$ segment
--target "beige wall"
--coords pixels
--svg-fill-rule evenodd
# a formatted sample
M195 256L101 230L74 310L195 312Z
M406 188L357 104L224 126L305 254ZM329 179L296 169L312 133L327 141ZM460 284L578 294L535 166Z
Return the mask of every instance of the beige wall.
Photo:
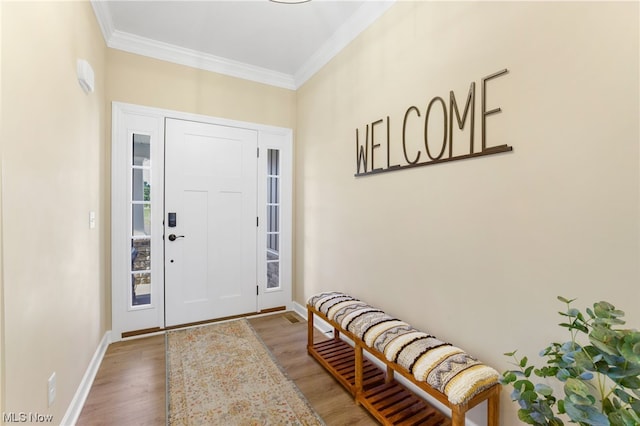
M502 353L516 349L533 357L553 339L565 339L556 311L564 309L555 296L578 297L577 308L605 298L627 312L631 326L640 327L639 244L639 16L637 3L402 2L395 5L298 91L296 221L296 300L301 303L316 292L335 289L348 292L469 351L501 371L510 366ZM430 100L439 95L448 103L450 90L454 91L462 109L471 81L476 81L476 152L480 143L480 78L507 67L510 73L489 83L488 107L502 107L503 113L487 117L489 145L510 144L514 152L354 179L356 127L364 138L365 124L390 116L393 161L401 162L401 125L407 107L418 106L423 118ZM376 129L377 166L386 166L386 131L384 125ZM504 425L517 425L516 408L503 393ZM419 149L421 129L409 127L409 149ZM469 152L467 134L455 134L456 149ZM432 124L443 121L435 111Z
M106 169L105 149L106 135L104 76L106 47L89 2L2 2L2 114L3 206L4 322L4 411L54 415L54 423L60 422L101 339L108 328L105 315L105 225L108 221L104 211ZM76 61L79 57L88 60L95 70L96 88L94 93L86 96L76 80ZM57 396L53 406L47 407L47 379L54 371L57 376ZM98 211L97 228L89 229L89 211Z
M117 101L229 119L292 128L295 124L295 91L275 87L153 59L108 48L107 75L108 102Z

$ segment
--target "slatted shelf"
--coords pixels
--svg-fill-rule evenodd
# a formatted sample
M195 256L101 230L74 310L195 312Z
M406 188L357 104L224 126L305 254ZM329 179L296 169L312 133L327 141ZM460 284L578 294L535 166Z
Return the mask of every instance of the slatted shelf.
M354 348L338 337L321 342L315 343L309 347L309 353L315 358L355 397L357 402L363 405L377 420L386 425L401 425L450 426L452 421L448 418L396 381L385 383L385 373L365 357L362 361L362 392L357 393L356 384L355 357Z
M349 344L342 340L334 338L322 342L316 343L309 349L309 353L321 363L351 394L355 396L355 360L354 349ZM385 374L368 360L363 361L363 380L368 388L384 382Z
M356 399L371 412L373 416L383 424L388 425L416 425L451 426L451 420L438 411L421 398L416 395L401 384L394 380L364 391Z

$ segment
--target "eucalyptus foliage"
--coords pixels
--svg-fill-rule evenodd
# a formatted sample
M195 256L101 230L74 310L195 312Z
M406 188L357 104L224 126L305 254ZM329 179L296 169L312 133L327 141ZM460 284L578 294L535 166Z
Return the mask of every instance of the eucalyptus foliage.
M624 323L624 312L607 302L599 302L586 309L586 315L571 306L574 299L557 298L566 305L566 312L558 312L564 319L560 326L568 329L571 339L563 343L552 343L539 354L546 359L546 364L540 368L530 364L526 356L518 360L515 351L504 354L515 360L516 369L506 371L502 374L501 383L512 387L511 399L519 403L518 417L525 423L535 425L564 425L562 418L569 418L573 424L601 426L608 425L640 426L640 331L620 328ZM535 376L547 380L556 379L561 383L564 393L562 397L554 395L554 389L546 383L534 383ZM580 336L586 342L584 346L578 342Z

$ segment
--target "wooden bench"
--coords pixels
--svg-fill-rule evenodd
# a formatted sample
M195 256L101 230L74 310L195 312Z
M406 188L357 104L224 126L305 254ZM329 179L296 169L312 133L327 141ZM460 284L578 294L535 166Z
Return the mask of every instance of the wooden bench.
M342 384L354 397L357 404L361 404L383 425L406 425L461 426L465 424L466 412L483 401L487 400L487 426L497 426L499 421L499 396L500 392L499 375L495 370L483 364L460 349L413 328L408 324L386 314L382 311L354 298L339 292L326 292L311 297L307 303L308 317L308 352ZM450 418L434 408L396 380L397 373L450 409ZM334 330L332 339L314 342L314 315L331 324ZM386 372L380 369L364 355L363 350L386 365ZM341 333L353 342L354 347L339 337Z

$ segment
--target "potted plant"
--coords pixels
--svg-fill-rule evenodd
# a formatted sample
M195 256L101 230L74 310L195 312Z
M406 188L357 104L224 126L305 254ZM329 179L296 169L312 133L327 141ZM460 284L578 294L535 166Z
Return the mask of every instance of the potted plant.
M585 314L570 305L574 300L558 297L560 301L566 304L566 312L558 312L564 319L560 326L568 329L571 339L563 343L554 342L540 352L540 356L546 358L546 364L539 368L531 364L526 356L518 359L515 351L504 354L515 361L516 369L506 371L502 374L501 383L512 387L511 399L519 404L518 416L521 421L534 425L564 425L562 417L580 425L613 425L640 426L640 331L622 328L624 312L615 308L612 304L602 301L593 304L593 309L587 308ZM562 385L564 396L556 397L554 393ZM533 375L546 380L535 384ZM556 382L551 387L548 382Z

